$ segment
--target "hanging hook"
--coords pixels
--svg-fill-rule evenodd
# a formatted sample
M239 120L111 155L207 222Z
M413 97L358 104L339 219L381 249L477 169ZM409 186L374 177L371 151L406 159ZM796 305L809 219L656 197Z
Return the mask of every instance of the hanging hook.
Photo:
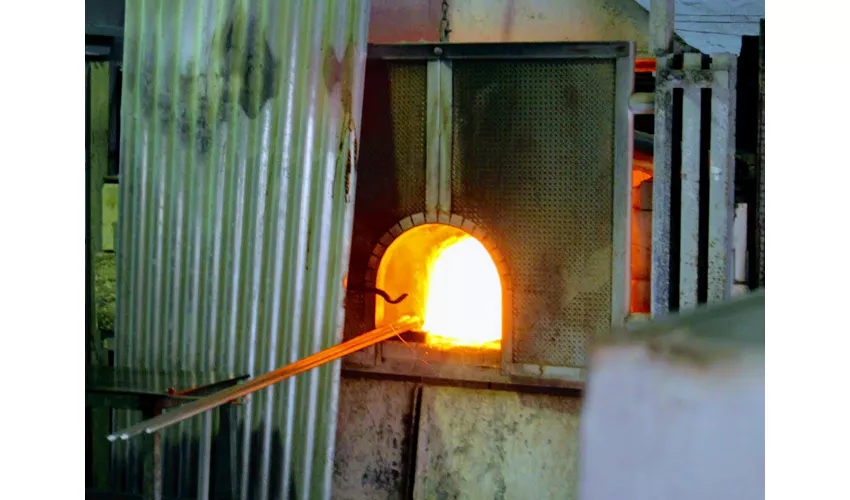
M377 295L383 298L387 303L392 304L397 304L403 301L408 296L407 292L394 299L384 290L373 287L355 286L346 288L350 292L356 292L369 293Z

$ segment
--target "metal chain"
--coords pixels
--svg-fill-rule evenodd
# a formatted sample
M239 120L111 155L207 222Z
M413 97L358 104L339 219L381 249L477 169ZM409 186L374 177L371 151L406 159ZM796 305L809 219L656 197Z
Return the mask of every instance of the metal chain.
M448 13L449 5L447 1L443 0L441 7L442 11L442 15L440 23L440 41L445 42L449 41L449 34L451 33L451 29L449 27Z

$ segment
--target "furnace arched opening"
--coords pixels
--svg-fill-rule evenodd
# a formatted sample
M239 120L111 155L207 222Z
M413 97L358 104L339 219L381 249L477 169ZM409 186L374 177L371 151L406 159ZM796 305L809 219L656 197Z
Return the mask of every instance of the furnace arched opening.
M493 349L500 349L503 330L503 294L501 273L492 253L479 239L458 227L436 223L427 223L413 227L402 233L389 244L379 263L375 277L375 286L394 297L407 294L407 299L397 304L390 304L379 298L375 301L375 324L379 327L407 314L416 314L423 318L426 343L437 348L470 347Z

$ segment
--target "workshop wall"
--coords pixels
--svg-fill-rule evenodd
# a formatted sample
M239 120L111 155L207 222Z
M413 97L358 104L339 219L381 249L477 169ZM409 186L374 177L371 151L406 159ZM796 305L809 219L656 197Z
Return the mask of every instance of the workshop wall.
M635 41L638 58L648 56L648 11L633 0L449 0L447 13L451 31L450 38L453 42L609 41ZM369 43L399 43L403 42L438 41L442 6L442 0L373 0L369 28ZM117 217L117 192L107 187L104 191L102 214L103 238L102 248L113 249L112 237L113 223ZM103 86L101 104L93 95L93 107L102 105L103 172L106 173L106 135L108 96L108 69L93 75L92 80ZM93 117L93 136L99 135L98 118ZM95 226L102 225L99 219Z
M578 433L581 402L579 397L435 386L407 382L350 377L342 375L332 497L343 500L423 498L575 499L578 474ZM454 42L541 41L636 41L638 57L647 55L648 12L631 0L449 0L450 41ZM369 38L371 43L438 41L441 12L440 0L373 0Z
M580 400L576 397L430 386L409 382L342 377L340 389L335 461L333 467L333 499L454 498L478 498L470 493L478 491L481 498L519 499L526 498L575 498ZM452 42L497 41L635 41L639 58L647 52L648 12L631 0L456 0L447 2ZM438 41L442 2L437 0L373 0L369 36L370 43ZM112 223L116 218L117 195L98 198L103 204L102 222L104 242L99 248L112 248ZM103 96L107 96L108 72L103 71L104 86ZM107 114L104 103L103 126L105 131ZM105 146L102 171L106 170Z
M548 499L574 499L577 487L580 398L574 397L437 386L407 382L344 377L341 385L339 418L333 482L333 498L341 500L417 498Z
M453 42L521 42L544 41L632 41L636 43L638 57L648 56L648 11L633 0L449 0L447 13L451 31L449 39ZM439 41L439 28L442 15L442 0L373 0L370 29L370 43L382 43Z

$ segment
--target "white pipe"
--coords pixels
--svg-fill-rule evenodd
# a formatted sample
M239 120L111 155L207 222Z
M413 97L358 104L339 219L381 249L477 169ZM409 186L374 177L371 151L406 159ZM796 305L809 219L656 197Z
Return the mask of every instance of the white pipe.
M735 208L733 232L734 266L734 282L739 283L746 283L747 259L747 223L748 207L746 203L738 203Z

